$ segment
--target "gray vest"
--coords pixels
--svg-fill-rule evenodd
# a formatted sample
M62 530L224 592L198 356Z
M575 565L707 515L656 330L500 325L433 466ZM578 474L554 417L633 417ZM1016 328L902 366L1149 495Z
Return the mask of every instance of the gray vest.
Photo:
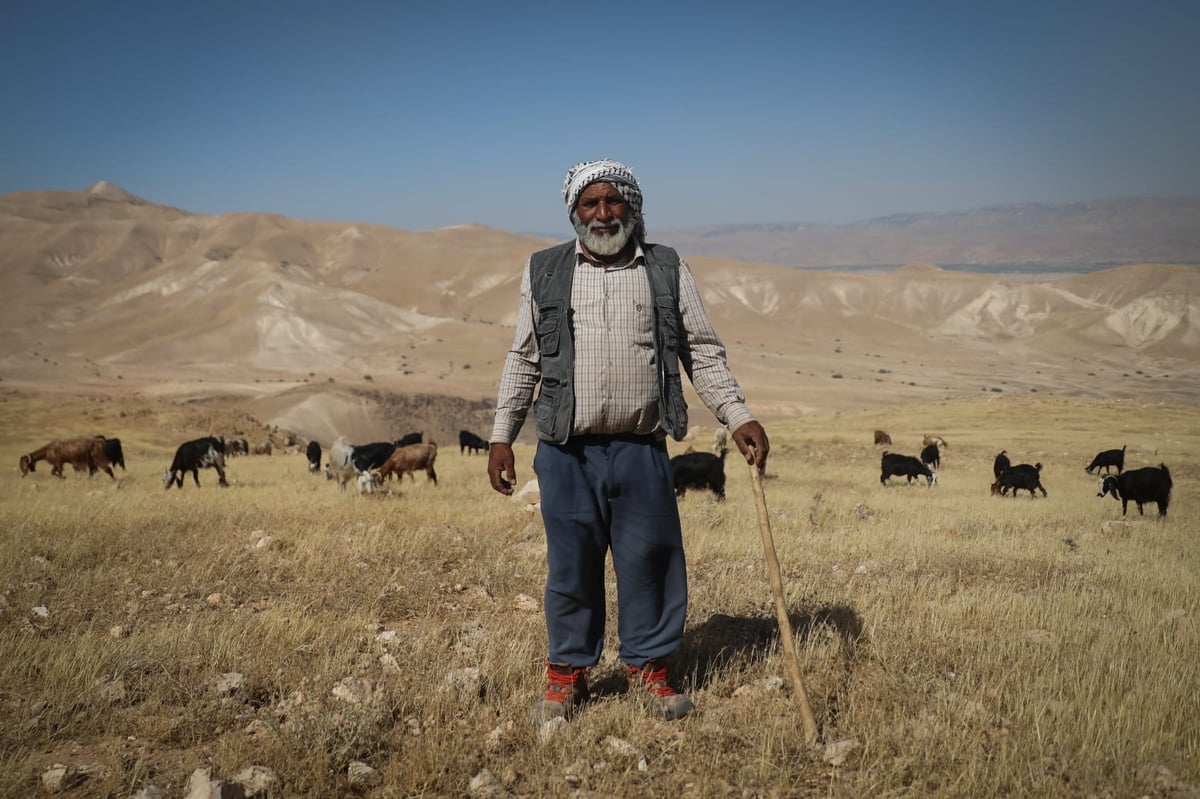
M575 266L575 241L571 241L533 254L529 264L532 301L538 311L536 329L541 361L541 386L534 406L538 439L556 443L565 443L572 433L575 404L573 381L574 357L574 338L570 300ZM657 244L643 244L645 268L653 300L653 331L656 360L660 424L676 441L681 440L687 431L687 406L683 396L680 366L681 360L690 367L690 356L678 306L680 259L673 249Z

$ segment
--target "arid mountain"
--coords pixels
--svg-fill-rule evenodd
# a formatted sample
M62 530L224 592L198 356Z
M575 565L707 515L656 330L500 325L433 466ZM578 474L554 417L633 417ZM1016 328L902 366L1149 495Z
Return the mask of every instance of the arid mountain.
M854 267L924 262L946 265L1028 265L1037 267L1135 263L1200 263L1200 198L1136 198L1062 204L1023 204L986 207L964 212L899 214L841 226L827 226L796 223L712 226L655 233L657 237L693 254L802 267Z
M304 222L268 214L197 215L147 202L105 182L84 191L18 193L0 197L0 270L5 286L0 344L0 377L8 389L115 390L186 399L241 398L263 419L308 435L325 436L350 423L368 437L380 401L371 391L465 399L455 416L483 426L511 337L520 273L529 252L551 242L471 225L415 233L385 226ZM764 415L935 400L983 391L1102 396L1155 396L1193 401L1200 396L1200 268L1136 264L1042 283L912 264L887 274L813 271L696 256L689 259L753 407ZM428 399L392 414L436 415ZM698 425L713 422L693 397Z

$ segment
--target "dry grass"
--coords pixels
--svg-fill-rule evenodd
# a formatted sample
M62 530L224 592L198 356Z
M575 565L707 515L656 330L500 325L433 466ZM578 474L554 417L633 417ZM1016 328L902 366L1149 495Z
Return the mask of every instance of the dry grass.
M230 462L231 489L218 489L213 471L166 493L159 479L176 442L202 434L203 409L9 398L0 408L0 457L8 462L57 435L103 432L124 439L129 469L120 479L0 475L0 796L30 795L52 762L85 767L91 774L70 796L127 797L148 782L179 796L190 771L204 765L225 780L252 763L267 766L280 777L273 796L465 796L470 779L485 767L520 796L737 796L1184 796L1200 791L1199 545L1192 515L1200 502L1200 407L987 398L878 412L778 420L769 426L775 449L765 487L808 692L825 742L854 738L861 744L840 767L807 750L783 664L748 472L731 456L727 502L692 493L681 503L692 588L688 634L675 666L699 710L675 725L647 720L622 693L618 664L608 659L597 669L598 701L544 745L526 722L526 708L540 689L545 632L540 615L517 608L518 594L542 595L544 559L540 519L487 489L480 457L464 457L447 441L437 463L441 485L406 481L396 496L358 497L306 473L303 455L240 458ZM1097 450L1128 444L1128 466L1168 463L1176 483L1170 517L1120 518L1120 503L1099 498L1083 467ZM897 451L916 454L922 432L940 432L949 442L936 487L879 484L874 427L890 431ZM991 457L1003 447L1016 463L1041 461L1048 499L989 497ZM373 680L375 701L349 707L331 692L347 676ZM352 759L369 762L384 778L375 788L352 788L345 773ZM446 686L447 671L478 667L483 693ZM612 735L644 754L645 765L608 747ZM530 478L531 447L518 447L520 478ZM243 674L241 687L219 690L222 674ZM782 691L758 687L773 675L784 679Z

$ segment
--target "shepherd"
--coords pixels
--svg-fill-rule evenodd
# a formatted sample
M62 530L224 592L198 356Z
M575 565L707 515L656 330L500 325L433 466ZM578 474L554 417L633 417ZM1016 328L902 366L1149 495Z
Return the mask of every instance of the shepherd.
M496 491L509 496L517 479L512 443L533 406L538 440L533 466L541 491L541 511L546 532L548 573L544 605L548 636L547 687L529 713L534 724L572 715L588 697L587 671L600 660L606 622L604 568L610 549L616 576L619 646L631 693L655 716L672 721L693 710L692 700L671 685L668 658L682 642L688 595L680 522L665 437L682 440L687 431L687 409L682 390L681 365L702 401L731 435L749 465L764 467L770 449L766 432L746 406L744 395L728 366L725 347L710 323L690 269L673 249L646 241L642 189L631 168L615 160L577 163L566 175L562 195L577 238L532 255L522 276L515 336L501 376L488 462L489 481Z

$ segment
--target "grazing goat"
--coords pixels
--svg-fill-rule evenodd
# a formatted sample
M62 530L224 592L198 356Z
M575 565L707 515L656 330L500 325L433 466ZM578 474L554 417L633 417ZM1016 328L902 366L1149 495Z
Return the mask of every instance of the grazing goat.
M410 432L394 442L394 443L397 448L422 443L423 441L423 432Z
M948 448L948 445L942 436L934 434L925 434L923 437L922 446L927 446L934 444L943 449Z
M1125 445L1120 450L1112 449L1099 452L1085 469L1088 474L1096 473L1099 474L1099 470L1103 468L1106 475L1110 473L1110 469L1115 468L1118 475L1122 473L1124 467Z
M404 447L398 447L376 473L379 479L395 474L399 481L407 473L415 483L415 471L423 469L432 483L437 484L437 476L434 468L437 452L436 442L412 444Z
M360 494L373 494L376 488L380 483L379 475L371 471L362 471L357 474L356 485L357 489Z
M729 431L723 426L718 426L714 432L713 453L719 456L723 451L727 450Z
M373 442L365 445L352 445L352 453L351 460L354 467L358 472L377 470L388 460L396 449L396 445L391 442Z
M219 477L219 486L228 487L224 467L224 442L219 438L209 436L181 444L177 449L170 467L163 475L164 488L168 490L173 484L182 489L184 475L190 471L197 487L200 487L198 472L200 468L215 468Z
M874 431L874 445L892 445L892 440L889 434L885 431L878 429Z
M478 436L466 430L460 430L459 434L460 450L460 454L464 454L468 450L473 453L480 452L485 452L489 450L490 444Z
M308 471L315 474L319 471L322 454L321 445L315 440L308 443L306 449L306 457L308 464Z
M328 478L336 480L338 490L344 492L347 483L351 480L356 478L359 470L356 469L353 462L354 446L343 437L339 437L330 448L329 455L330 459L326 467L326 474Z
M1020 464L1004 469L991 486L991 494L1005 495L1010 487L1013 492L1012 497L1016 497L1019 490L1029 490L1031 497L1036 496L1035 490L1041 490L1043 497L1048 495L1040 480L1041 462L1034 465Z
M1166 516L1173 484L1168 468L1163 463L1158 467L1146 467L1127 471L1115 476L1110 475L1103 478L1097 497L1111 494L1122 503L1122 516L1126 515L1128 503L1132 501L1136 503L1140 515L1144 515L1143 503L1154 502L1158 505L1160 519Z
M725 485L724 460L727 450L722 450L720 455L703 452L684 453L671 458L670 462L675 493L678 498L683 497L689 488L698 490L711 489L719 501L725 499Z
M995 456L993 467L994 478L998 481L1002 472L1011 467L1011 462L1007 455L1006 450L1003 450Z
M115 480L115 476L105 454L105 440L103 436L92 436L52 441L39 449L20 457L19 468L22 476L30 472L36 471L35 466L39 460L44 460L51 464L51 474L64 479L63 466L69 463L78 471L87 470L91 474L98 470L102 470Z
M909 485L914 478L926 477L928 487L937 483L937 474L919 459L912 456L893 453L886 451L881 456L881 484L887 485L887 480L892 476L905 476Z
M940 453L937 443L931 443L923 448L920 454L920 461L934 469L940 468Z

